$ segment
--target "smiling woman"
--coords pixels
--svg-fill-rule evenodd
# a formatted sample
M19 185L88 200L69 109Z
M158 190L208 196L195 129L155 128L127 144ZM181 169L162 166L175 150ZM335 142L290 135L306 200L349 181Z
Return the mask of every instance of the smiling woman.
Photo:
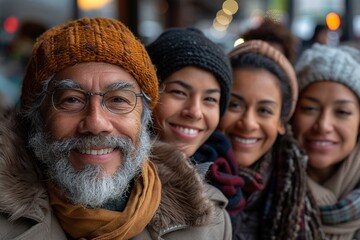
M301 239L306 235L314 239L322 239L321 233L317 227L319 223L311 196L307 194L305 174L305 167L306 159L293 138L287 124L295 108L298 88L295 73L292 66L282 53L264 41L252 40L236 46L229 54L233 71L233 82L230 102L227 110L221 120L219 127L230 141L238 170L238 176L241 180L239 197L232 199L240 204L242 211L233 218L233 239Z
M157 70L160 88L159 100L153 112L154 125L152 130L155 136L179 149L188 157L195 161L194 153L204 146L205 141L212 135L218 125L220 118L226 109L230 95L230 89L232 81L230 63L223 50L209 39L199 30L192 28L173 28L165 31L153 42L147 46L148 53ZM216 205L222 207L226 214L225 225L231 228L231 222L225 208L228 202L224 195L212 185L206 184L210 190L217 192L210 197ZM196 165L198 171L204 179L208 171L211 160L210 156L205 156L205 163ZM232 239L231 231L229 231L223 239ZM189 238L196 238L194 235Z
M167 30L154 41L147 48L152 61L156 67L161 89L159 104L156 107L153 114L155 129L155 134L163 140L174 144L184 152L188 157L192 156L195 152L209 137L214 131L218 125L220 116L224 113L229 99L229 92L231 85L231 75L230 64L223 50L209 39L199 30L192 28L174 28Z
M232 95L228 109L221 122L220 127L230 139L236 156L237 162L241 167L248 167L252 165L269 150L277 138L279 134L285 134L285 129L284 124L280 118L282 101L278 80L273 74L266 70L260 69L255 71L250 69L234 69L234 82L232 91Z
M310 188L320 209L322 227L328 239L360 239L360 206L359 202L360 164L359 158L360 150L359 138L360 116L360 64L359 60L360 52L354 48L343 46L337 48L324 45L315 44L302 54L296 67L299 83L300 95L298 104L292 121L295 136L308 156L307 179Z
M158 130L159 136L165 141L172 142L190 157L197 149L210 135L214 131L218 124L219 120L220 87L214 76L211 73L195 67L185 67L171 75L163 82L164 89L160 96L160 102L158 106L154 111L155 126Z

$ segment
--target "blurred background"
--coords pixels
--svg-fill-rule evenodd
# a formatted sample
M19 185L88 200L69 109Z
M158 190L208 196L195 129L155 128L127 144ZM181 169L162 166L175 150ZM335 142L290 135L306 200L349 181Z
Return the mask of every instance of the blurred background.
M244 33L256 28L267 18L280 24L295 36L298 41L296 46L298 54L315 41L330 45L349 44L357 47L360 40L360 1L352 0L0 0L0 109L6 107L15 105L19 98L21 82L24 70L36 38L43 32L49 28L77 18L87 16L91 17L100 16L115 18L125 23L145 45L153 40L165 29L171 27L197 27L208 37L223 47L227 53L234 45L242 42ZM319 38L315 37L319 32Z

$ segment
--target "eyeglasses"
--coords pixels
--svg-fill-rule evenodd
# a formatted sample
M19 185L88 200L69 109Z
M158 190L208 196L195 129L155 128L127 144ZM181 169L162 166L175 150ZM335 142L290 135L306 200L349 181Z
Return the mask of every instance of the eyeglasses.
M81 89L73 88L55 88L51 93L52 104L55 109L62 112L71 113L78 113L85 109L88 104L90 96L94 96L97 95L102 97L102 101L101 104L102 108L106 107L110 112L117 114L125 114L129 113L134 110L137 103L137 97L141 97L144 95L141 93L136 93L131 90L117 89L119 90L111 90L104 93L98 92L87 92Z

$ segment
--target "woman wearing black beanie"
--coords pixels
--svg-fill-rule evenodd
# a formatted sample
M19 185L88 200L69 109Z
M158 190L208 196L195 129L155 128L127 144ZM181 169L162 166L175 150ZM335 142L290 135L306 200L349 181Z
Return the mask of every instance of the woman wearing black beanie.
M146 47L150 57L157 70L160 91L158 103L153 112L154 125L153 130L154 134L163 141L172 143L195 162L199 173L204 177L208 173L213 160L211 152L202 151L207 140L215 138L218 144L222 143L216 130L220 120L227 107L230 96L230 90L232 83L231 69L229 60L222 48L210 40L199 30L192 28L173 28L165 31L153 42ZM225 233L222 239L231 239L231 223L227 209L228 200L218 189L206 183L208 194L213 203L223 209ZM210 181L211 184L216 186L215 182ZM220 135L224 140L226 136ZM202 160L198 161L200 156Z
M210 40L200 31L194 28L171 28L162 33L154 42L147 46L147 50L153 63L157 70L157 75L159 80L160 96L159 102L153 114L155 132L162 140L173 143L190 157L204 143L217 127L220 117L226 109L230 94L230 90L232 82L230 63L222 48Z

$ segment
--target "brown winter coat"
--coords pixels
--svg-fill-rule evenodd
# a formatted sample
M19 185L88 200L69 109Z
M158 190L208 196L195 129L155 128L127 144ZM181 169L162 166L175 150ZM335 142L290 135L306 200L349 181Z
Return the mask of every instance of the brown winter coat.
M192 165L184 161L176 161L169 152L165 143L155 143L153 150L153 157L152 161L156 164L163 187L161 200L159 208L151 221L143 232L134 238L135 240L146 239L231 239L231 223L225 208L227 200L219 190L207 184L203 185L201 179ZM17 129L16 121L12 118L0 119L0 240L12 239L37 240L45 239L58 240L67 239L49 204L47 192L44 187L43 176L35 161L30 156L25 147L24 138Z

